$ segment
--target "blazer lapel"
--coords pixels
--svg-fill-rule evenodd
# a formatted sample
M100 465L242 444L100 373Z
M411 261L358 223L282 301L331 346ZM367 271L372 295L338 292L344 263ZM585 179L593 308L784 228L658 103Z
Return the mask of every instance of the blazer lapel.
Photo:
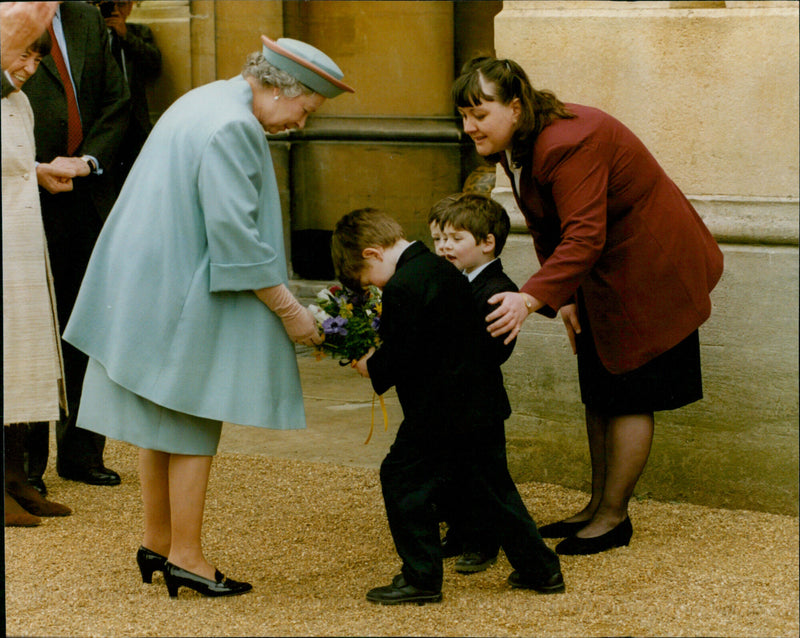
M59 86L63 86L61 81L61 77L58 71L54 61L51 55L47 55L46 57L42 58L39 68L39 72L41 72L42 67L53 76L56 80Z

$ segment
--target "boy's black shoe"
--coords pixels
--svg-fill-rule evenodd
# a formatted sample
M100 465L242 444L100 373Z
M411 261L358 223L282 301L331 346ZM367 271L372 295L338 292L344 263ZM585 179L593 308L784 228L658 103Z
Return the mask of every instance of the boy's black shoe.
M480 572L485 570L495 563L497 559L497 553L491 554L480 552L466 552L455 562L455 572L467 574Z
M558 593L563 593L565 590L565 586L562 573L558 571L545 580L535 581L529 580L523 577L518 571L513 571L507 579L512 588L531 589L543 594Z
M420 605L430 602L439 602L443 599L441 591L437 591L423 590L406 583L404 576L399 574L394 577L391 585L372 589L366 595L367 600L376 603L387 605L406 603L416 603Z
M442 557L447 558L459 556L464 552L464 543L460 535L450 529L441 541L442 553Z

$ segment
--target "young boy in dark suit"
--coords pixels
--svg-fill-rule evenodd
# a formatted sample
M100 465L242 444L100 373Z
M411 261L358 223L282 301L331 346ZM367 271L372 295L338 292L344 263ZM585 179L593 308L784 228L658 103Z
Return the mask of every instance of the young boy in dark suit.
M514 571L509 578L510 585L548 593L565 591L558 556L544 544L510 477L505 462L499 463L495 454L486 454L487 445L496 439L497 428L485 424L502 421L508 416L489 366L485 365L484 324L476 311L469 284L457 268L432 254L422 243L407 241L402 228L394 219L373 209L361 209L344 216L337 224L332 239L332 259L341 283L356 290L373 284L382 289L381 348L366 355L354 365L361 375L371 378L374 390L380 395L394 385L405 416L393 444L381 466L380 477L388 521L397 551L404 564L390 585L369 590L367 600L383 604L439 602L442 598L442 559L438 520L432 498L440 484L453 476L469 476L475 504L492 521Z
M439 217L442 255L462 272L469 281L479 317L483 320L495 307L487 302L495 294L501 292L515 292L519 289L503 270L500 256L510 230L510 220L506 211L499 203L483 195L471 193L464 193L456 197L445 198ZM499 549L498 534L482 511L476 510L469 490L461 487L454 509L449 514L449 525L464 538L463 554L456 563L455 570L461 573L472 573L484 570L495 562ZM511 356L516 340L507 344L501 339L494 338L487 332L483 333L485 365L492 375L492 383L506 419L512 411L504 387L501 365ZM495 428L487 454L494 454L494 462L506 466L504 422L495 420L486 426Z

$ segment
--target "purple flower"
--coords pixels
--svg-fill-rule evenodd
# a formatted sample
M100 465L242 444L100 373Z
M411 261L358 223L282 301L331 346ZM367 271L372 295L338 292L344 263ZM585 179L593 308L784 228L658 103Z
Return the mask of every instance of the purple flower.
M348 334L346 327L348 320L342 317L333 317L323 321L322 326L325 335L336 335L336 334L344 336Z
M371 323L371 326L374 331L379 331L380 325L380 316L376 315L373 319Z

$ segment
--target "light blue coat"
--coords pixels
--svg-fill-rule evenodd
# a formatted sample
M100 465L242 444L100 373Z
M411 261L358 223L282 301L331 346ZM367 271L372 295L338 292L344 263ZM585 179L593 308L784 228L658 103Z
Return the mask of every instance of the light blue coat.
M240 424L281 429L306 427L295 349L277 316L258 300L252 290L288 283L279 195L265 133L252 111L252 90L242 76L201 86L182 96L162 115L146 142L99 237L63 338L102 364L113 381L152 402L188 414Z

